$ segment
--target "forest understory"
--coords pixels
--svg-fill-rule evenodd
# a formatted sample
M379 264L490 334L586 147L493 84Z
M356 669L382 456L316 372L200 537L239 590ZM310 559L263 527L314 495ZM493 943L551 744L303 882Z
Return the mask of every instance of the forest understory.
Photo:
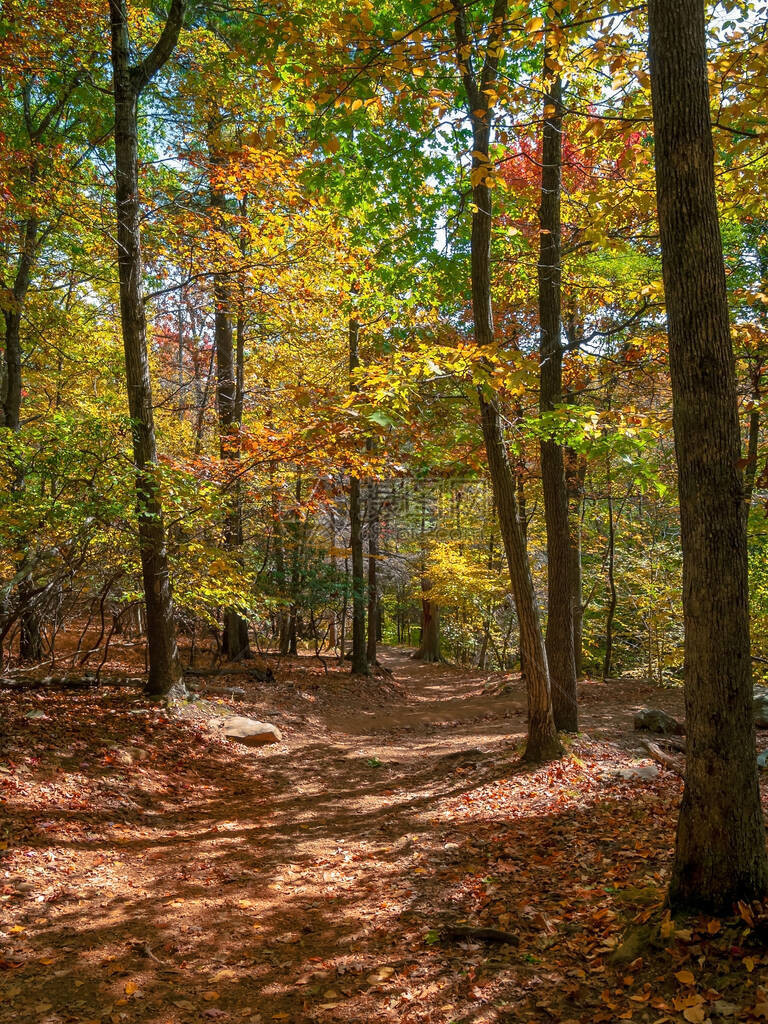
M766 924L742 906L742 919L670 918L664 907L682 779L650 761L632 722L636 710L649 705L682 716L682 691L631 680L579 684L581 732L570 740L564 760L533 769L522 765L519 755L526 728L524 692L519 677L506 676L503 696L486 693L487 673L412 661L405 648L384 648L380 658L391 673L363 680L308 656L275 660L275 682L266 684L225 676L215 682L243 688L243 695L207 699L280 726L283 742L253 750L215 735L202 713L179 720L132 688L4 693L7 726L0 751L0 901L0 1023L77 1024L348 1021L459 1022L761 1021L768 1018ZM510 933L509 944L450 932L464 926Z

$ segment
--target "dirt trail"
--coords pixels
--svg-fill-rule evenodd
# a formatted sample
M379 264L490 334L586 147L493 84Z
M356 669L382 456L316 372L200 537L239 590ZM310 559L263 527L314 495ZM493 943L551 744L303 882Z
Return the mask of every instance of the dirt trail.
M573 755L556 765L523 772L514 752L525 731L522 690L501 698L483 695L484 674L416 663L398 649L381 655L397 685L355 680L306 658L280 668L274 689L251 685L237 710L277 722L286 742L257 750L230 745L193 723L168 721L144 701L113 694L3 697L10 722L0 768L7 851L0 865L0 1024L85 1022L183 1024L194 1021L474 1021L539 1020L536 999L557 997L570 1007L582 981L563 966L543 972L541 965L553 943L580 974L584 958L622 927L620 900L588 943L569 952L574 918L606 900L605 866L623 851L625 884L659 887L671 842L672 814L680 785L670 776L642 786L606 783L606 771L634 762L631 714L653 691L588 684L581 694L587 736L573 741ZM435 942L441 926L461 921L515 931L522 946L497 948ZM677 694L654 702L679 712Z

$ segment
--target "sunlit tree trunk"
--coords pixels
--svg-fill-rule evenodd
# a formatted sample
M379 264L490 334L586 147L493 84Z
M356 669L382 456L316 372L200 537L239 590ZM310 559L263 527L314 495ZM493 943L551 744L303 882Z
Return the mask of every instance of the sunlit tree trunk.
M185 0L172 0L166 24L154 49L141 63L131 66L126 0L109 0L115 119L115 142L117 249L121 317L129 408L132 424L133 452L136 475L136 507L146 611L149 664L148 693L162 696L182 687L182 673L178 656L163 515L157 476L157 457L143 295L138 166L137 104L143 89L169 57L176 44L183 20Z
M585 458L571 449L566 449L566 482L568 498L569 546L569 586L573 631L574 664L577 680L583 677L583 619L584 615L582 553L582 511L587 463Z
M363 545L363 524L361 502L361 482L358 476L353 473L350 478L350 542L352 571L351 575L352 591L352 659L351 670L353 674L368 674L369 670L367 654L366 623L366 604ZM359 365L359 323L353 316L349 323L349 366L351 374Z
M548 89L544 98L544 115L542 138L542 174L540 212L540 252L538 266L540 333L540 410L542 414L551 413L562 400L562 377L563 355L561 313L561 211L562 141L562 86L560 77L550 69L551 50L545 48L544 81ZM568 502L562 446L557 438L544 434L540 443L543 493L547 543L547 615L546 646L555 723L558 729L574 732L578 729L578 718L570 577L571 551L568 515Z
M368 533L368 594L367 659L369 666L375 666L377 658L377 649L378 633L380 625L378 586L378 540L379 536L378 493L378 488L375 480L369 480L368 485L367 517Z
M529 731L524 757L534 763L560 756L562 749L557 736L553 717L548 666L538 607L516 495L516 480L505 442L503 422L498 398L489 385L479 390L481 423L502 540L505 548L520 630L520 643L525 669L529 715ZM476 342L483 347L490 347L494 340L491 288L491 250L492 200L486 177L489 167L491 116L487 90L495 80L498 58L489 52L502 41L507 10L506 0L496 0L492 16L493 29L486 50L482 73L478 79L473 71L466 12L462 0L453 0L457 66L461 69L473 133L473 207L471 245L472 306Z
M216 356L217 384L217 406L219 425L220 457L227 472L225 500L227 504L224 520L224 547L240 559L243 541L242 512L240 493L240 434L242 410L241 383L239 389L232 323L232 287L227 269L218 269L213 275L214 311L214 345ZM209 159L211 168L210 206L219 232L226 230L226 194L218 179L225 160L223 158L219 111L214 111L209 119L208 136ZM223 612L224 624L222 643L223 653L230 660L250 657L248 623L234 607L226 607ZM238 351L242 343L241 328L238 339Z

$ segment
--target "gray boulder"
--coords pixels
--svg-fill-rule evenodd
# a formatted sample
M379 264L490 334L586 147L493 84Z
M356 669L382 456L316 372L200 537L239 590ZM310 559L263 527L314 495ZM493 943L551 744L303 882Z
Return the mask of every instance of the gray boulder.
M629 767L617 768L611 772L604 772L601 777L605 780L620 779L627 781L638 780L652 781L659 776L659 767L655 764L639 764Z
M685 731L684 726L671 716L662 710L658 709L644 708L637 712L634 718L634 729L640 731L645 731L661 735L682 735Z
M753 698L753 713L755 724L757 728L768 728L768 692L761 689L755 691Z
M241 716L229 716L214 724L224 736L248 746L259 746L282 741L282 734L277 727L269 723L265 723Z

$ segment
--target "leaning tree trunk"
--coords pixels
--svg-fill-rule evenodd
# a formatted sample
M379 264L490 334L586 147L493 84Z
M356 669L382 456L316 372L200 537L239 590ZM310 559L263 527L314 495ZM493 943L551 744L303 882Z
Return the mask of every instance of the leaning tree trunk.
M217 402L220 444L220 457L226 469L228 494L224 496L227 504L224 520L224 548L240 560L243 540L240 486L240 419L237 411L242 415L242 399L239 394L232 324L232 291L227 270L219 270L213 275L214 310L214 345L216 356L217 384ZM218 231L225 231L226 195L218 180L223 164L220 133L220 115L216 111L210 118L208 144L212 178L210 193L210 204ZM235 608L227 606L224 610L223 653L229 659L241 659L250 657L248 623ZM243 341L238 337L238 350Z
M529 729L524 758L532 762L540 762L560 756L562 752L553 718L548 665L523 528L517 503L515 475L508 456L499 401L489 385L479 389L481 424L502 540L504 544L520 630L520 646L525 669L529 716ZM472 50L463 0L453 0L456 61L462 75L473 132L472 184L473 188L473 206L471 244L471 283L475 341L482 347L490 347L494 340L491 288L491 252L492 196L487 180L490 170L489 155L492 113L488 97L495 81L507 7L506 0L495 0L492 25L481 76L476 76L469 55Z
M555 437L543 434L540 447L547 546L547 614L546 647L555 722L557 729L573 732L578 730L578 717L570 577L571 550L568 514L568 499L562 446ZM562 92L561 79L548 68L551 52L549 47L545 48L544 79L549 88L544 98L546 116L543 123L541 200L540 209L540 254L538 267L540 330L540 410L543 415L552 412L562 399L561 254Z
M124 345L129 410L131 417L139 542L146 609L149 665L148 694L165 695L182 686L182 672L178 656L163 515L157 473L157 457L143 295L138 160L137 105L142 90L169 57L175 46L183 19L185 0L172 0L166 24L156 45L144 61L132 66L129 62L130 44L125 0L109 0L115 117L115 145L117 245L121 321Z
M768 888L765 832L759 796L752 711L746 530L734 361L730 337L725 273L717 211L708 83L704 0L649 0L649 45L655 140L656 183L667 315L683 560L683 603L685 638L685 696L687 723L687 766L670 890L672 907L702 908L716 913L729 911L735 901L761 898Z
M369 674L367 654L366 625L366 604L362 531L361 484L359 477L352 473L350 480L350 542L352 569L352 656L351 670L353 674ZM359 365L359 323L355 318L351 318L349 324L349 365L351 374Z

